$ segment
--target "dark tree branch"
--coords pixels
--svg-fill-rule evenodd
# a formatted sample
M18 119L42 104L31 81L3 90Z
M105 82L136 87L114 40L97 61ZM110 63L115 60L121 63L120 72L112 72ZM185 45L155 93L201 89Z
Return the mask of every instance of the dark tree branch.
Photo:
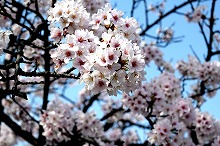
M197 1L198 0L189 0L191 1L187 1L183 3L178 6L175 6L174 8L163 15L159 17L159 18L149 25L147 25L145 29L139 34L142 36L144 36L147 31L157 24L163 19L170 15L171 14L175 12L181 8L189 4L189 3Z
M217 0L212 0L211 12L209 22L210 22L209 27L209 33L210 31L209 39L209 43L207 47L208 51L207 56L205 60L208 61L211 59L212 55L212 49L213 37L214 33L213 29L215 21L214 14L215 7L216 1Z
M100 94L95 94L97 95L92 96L89 101L87 105L85 105L82 111L85 113L87 112L87 111L93 103L93 102L97 100Z
M46 76L46 75L50 77L61 78L67 78L74 79L78 79L80 78L73 75L65 74L60 74L48 72L25 72L21 70L19 70L18 73L18 75L21 75L27 77L41 77L39 76L43 77Z
M25 131L21 129L21 126L14 122L9 116L4 113L2 112L4 111L0 111L0 113L1 121L3 122L13 130L15 134L20 136L21 137L29 143L35 146L40 145L38 146L42 145L40 144L41 142L36 139L30 132ZM0 108L4 108L2 106L2 104Z
M116 113L122 111L124 109L121 107L117 109L113 109L108 113L101 118L100 121L103 121L109 118L110 117L111 117Z

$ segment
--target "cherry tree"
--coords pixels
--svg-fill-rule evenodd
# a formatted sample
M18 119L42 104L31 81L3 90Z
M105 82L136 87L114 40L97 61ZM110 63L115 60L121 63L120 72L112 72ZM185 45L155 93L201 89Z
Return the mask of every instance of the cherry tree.
M201 108L208 98L216 98L216 94L220 87L220 63L218 59L220 45L219 16L216 12L218 0L184 0L180 2L175 2L172 8L166 8L166 0L161 0L151 3L145 0L133 0L130 10L130 17L116 7L112 6L108 0L47 0L0 0L0 60L0 145L9 146L19 144L40 146L45 145L122 146L142 145L146 146L150 145L155 146L220 146L220 122L207 112L202 112ZM193 48L191 53L182 60L172 63L164 58L165 54L162 50L174 43L180 45L184 37L176 36L178 30L174 30L174 24L166 27L163 22L173 15L184 20L191 25L195 25L199 29L198 33L204 40L204 47L207 51L203 60L200 59L203 54L196 54ZM135 13L142 6L144 22L138 22L135 18ZM150 70L160 73L149 80L146 80ZM156 34L151 32L156 28ZM150 64L157 67L152 69ZM82 86L79 91L78 85ZM144 137L140 131L144 132Z

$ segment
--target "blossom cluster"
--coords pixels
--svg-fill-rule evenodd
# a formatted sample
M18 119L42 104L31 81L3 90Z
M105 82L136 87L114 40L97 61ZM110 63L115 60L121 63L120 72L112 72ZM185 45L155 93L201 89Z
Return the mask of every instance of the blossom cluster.
M106 93L102 93L98 96L98 100L102 100L101 109L104 115L106 115L112 111L112 110L119 109L122 107L121 99L114 99ZM119 111L107 119L107 122L117 122L121 120L128 120L135 123L139 122L143 122L144 121L144 117L141 115L134 114L133 112L126 112L125 114L123 110L122 110L120 111ZM84 88L79 92L79 99L76 105L78 109L82 109L82 108L84 104L87 105L90 100L91 96L92 98L92 93Z
M202 81L203 81L206 86L210 86L210 89L215 89L217 86L220 80L220 65L219 61L213 61L201 63L194 57L192 56L188 56L188 62L186 62L182 60L177 63L177 68L180 74L186 76L184 77L189 77L198 79ZM211 95L214 96L215 94Z
M180 83L178 79L175 78L173 74L165 72L166 73L161 74L158 78L156 78L149 83L146 83L142 85L142 87L134 91L132 95L125 94L124 93L123 100L124 105L128 106L133 112L141 114L145 116L149 114L150 110L150 106L151 104L155 105L151 108L153 108L152 114L158 116L170 114L171 108L170 104L178 98L181 97L180 87Z
M187 98L185 99L181 97L180 83L178 79L175 78L173 74L165 72L158 77L153 80L149 83L143 84L141 88L136 90L132 95L124 95L123 100L124 105L130 108L134 113L139 114L146 116L154 115L159 119L154 126L154 129L148 133L148 139L150 143L159 145L174 144L179 145L184 144L188 145L194 143L190 139L184 136L189 132L186 127L188 126L192 126L195 119L195 113L194 108L192 104L192 101Z
M107 0L80 0L78 1L82 2L83 5L90 14L93 14L97 12L98 10L99 9L105 6L105 4L109 1Z
M166 62L163 57L163 54L158 47L154 46L156 45L152 43L147 44L143 42L141 45L142 51L143 57L144 55L145 64L149 65L151 61L154 61L157 66L160 67L164 68L164 70L170 72L174 72L174 70L169 62Z
M31 111L31 107L29 103L24 99L15 97L16 102L10 99L2 99L2 104L4 108L4 112L12 117L17 121L18 121L21 126L23 130L31 132L35 135L38 131L39 126L38 125L35 121L32 120L30 116L33 114L28 115L27 113ZM23 106L22 108L20 107Z
M56 3L55 4L54 8L50 8L48 12L49 18L48 16L48 21L52 22L51 23L51 34L50 38L54 39L55 42L60 41L64 35L68 34L72 34L77 29L83 29L87 28L89 23L90 15L85 9L82 4L82 3L77 1L63 0L64 1L59 1ZM55 27L58 26L60 27Z
M197 7L196 7L193 12L189 13L191 12L186 13L185 15L186 19L188 22L192 22L195 23L200 21L200 20L205 18L204 12L206 8L204 8L206 7L202 5Z
M182 98L178 98L168 105L165 103L163 103L167 106L171 106L172 108L168 110L170 111L168 115L165 118L159 117L158 120L154 126L154 129L148 133L149 138L148 139L150 143L155 144L161 145L161 144L165 145L169 144L174 145L194 145L191 138L189 137L190 133L190 129L187 128L190 127L194 125L195 117L195 110L193 106L192 105L192 101L188 98L184 99Z
M7 76L10 77L14 75L15 71L15 69L9 69L8 72L4 70L1 70L2 75L1 75L0 79L1 79ZM0 83L0 88L3 89L12 89L12 86L7 87L7 83L1 80ZM8 83L9 85L13 85L14 84L14 80L10 80Z
M138 142L139 140L137 132L131 129L127 130L126 132L122 132L120 128L115 128L104 131L103 125L96 117L95 112L90 112L84 113L80 110L74 105L70 105L60 100L56 99L49 102L47 111L46 109L41 116L40 123L44 129L43 135L47 138L47 143L52 145L60 142L72 140L70 139L74 137L74 134L80 133L81 138L91 139L90 138L94 139L101 146L108 146L114 145L118 141L122 141L124 146L129 144ZM118 116L113 116L109 122L115 122L115 126L117 127L116 124L121 119L125 119L123 120L130 119L133 123L138 115L133 115L129 114L126 118L124 113L120 112ZM107 100L111 100L110 98L106 97ZM109 112L113 109L109 109L108 112ZM104 107L107 105L105 104L102 106Z
M214 36L214 38L218 44L220 43L220 39L219 34L216 33L212 36Z
M140 42L140 37L138 33L140 29L136 20L132 18L123 18L123 12L111 8L110 4L107 4L90 17L89 14L80 2L74 1L66 1L68 0L56 3L54 8L49 10L49 21L60 26L58 27L52 26L51 38L58 42L58 48L50 53L57 69L69 63L69 61L73 61L73 67L77 68L81 75L80 80L85 83L87 90L91 90L95 94L106 90L110 95L117 95L117 91L119 90L127 93L137 88L140 84L144 77L144 59L141 53L140 47L138 45Z
M220 144L220 136L217 136L214 141L214 143L212 143L212 146L219 146Z
M169 117L170 118L159 119L155 125L154 124L154 129L148 134L149 138L148 139L151 144L162 145L175 145L173 146L182 145L193 146L195 145L192 141L189 136L189 131L187 131L186 126L181 122L176 119Z
M73 134L72 131L73 130L75 117L72 112L72 106L64 103L61 101L57 99L50 102L46 111L41 115L40 124L43 128L44 130L43 134L47 139L47 140L52 142L52 141L56 140L57 142L61 142L64 140L70 140L70 135L68 138L68 135Z
M42 126L44 130L43 134L47 139L49 144L57 143L70 140L71 138L74 134L74 128L77 127L77 131L80 131L83 137L96 138L102 136L103 129L102 128L102 124L97 120L95 115L94 112L83 113L82 111L74 111L74 107L72 105L65 103L59 99L55 99L48 104L48 106L47 110L45 110L41 116L40 123Z
M5 31L0 28L1 29L0 32L0 56L2 53L4 48L5 49L6 48L10 40L9 37L11 33L12 35L12 32L8 30L5 30Z
M33 60L31 61L36 61L39 67L44 65L44 61L43 56L44 50L40 48L44 45L42 41L38 39L37 39L32 42L33 46L31 46L25 45L23 51L24 60L29 60L27 61ZM24 64L26 65L22 68L25 68L22 70L26 71L30 71L33 70L34 66L34 64Z
M190 137L191 130L195 130L199 141L199 144L203 145L207 143L211 143L215 140L213 139L218 136L220 132L219 131L220 126L218 121L214 120L211 116L206 113L203 113L194 107L192 98L183 98L181 95L181 89L180 82L173 74L165 72L153 80L149 83L143 84L141 88L136 90L132 95L124 94L122 102L127 107L133 112L137 114L140 114L146 117L149 117L153 122L156 117L155 123L152 130L148 134L148 141L152 144L161 145L165 145L169 144L174 145L195 145Z
M135 123L139 123L144 121L145 120L143 116L141 115L134 114L133 112L128 112L124 113L124 110L121 110L106 119L105 123L114 123L114 127L118 127L117 128L109 129L103 134L104 138L107 139L108 142L101 142L98 144L105 146L109 145L113 145L118 142L116 141L120 141L124 142L123 145L126 146L132 143L137 143L139 140L138 133L132 129L127 130L126 132L121 130L120 127L123 126L122 122L120 121L129 121L135 124ZM98 97L98 101L100 98L102 102L101 107L101 109L104 114L104 115L108 115L111 111L119 109L121 109L122 104L121 103L121 99L114 99L107 94L105 93L101 93ZM83 104L88 104L89 99L92 95L92 93L84 88L80 91L79 96L79 102L76 103L76 104L80 110L81 109Z
M150 3L148 6L148 11L150 11L158 14L158 16L161 16L165 8L166 0L164 0L160 3L154 4Z
M10 24L7 23L9 23L9 19L6 17L0 14L0 27L4 27Z
M1 0L0 7L1 5L1 8L0 21L1 19L0 23L0 27L10 27L10 26L12 23L11 19L4 14L5 13L10 14L11 17L15 19L16 18L16 14L18 10L18 8L12 5L10 4L12 3L8 3L4 0Z
M46 14L48 9L50 8L52 4L52 0L46 0L48 1L42 0L38 0L37 5L38 3L38 10L40 13L45 15ZM36 9L35 4L35 3L30 0L23 0L23 4L26 6L27 6L32 9L35 10Z
M17 142L16 136L15 135L11 129L3 123L1 123L0 126L0 144L6 146L14 146Z
M170 42L172 39L174 35L174 33L173 29L169 28L164 28L166 29L159 28L157 31L157 36L162 39L162 41L166 42Z
M210 115L207 112L203 113L197 110L196 111L196 119L195 124L196 128L195 128L197 135L197 136L199 143L203 144L207 143L214 140L212 139L220 135L220 122L215 119Z
M84 113L81 111L79 111L75 114L77 114L76 125L78 130L82 133L83 137L96 138L101 138L99 137L103 136L103 127L101 123L96 117L96 116L95 112L90 112Z

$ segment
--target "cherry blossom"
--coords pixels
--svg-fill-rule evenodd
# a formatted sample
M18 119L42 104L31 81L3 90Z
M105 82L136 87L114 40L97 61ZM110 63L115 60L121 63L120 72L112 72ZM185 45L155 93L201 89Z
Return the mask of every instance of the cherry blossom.
M0 141L1 145L10 146L12 146L16 144L17 142L17 140L15 135L11 129L3 123L1 123L0 128L1 129L0 132Z
M8 30L4 31L5 30L0 30L0 54L2 54L4 48L5 50L10 40L9 37L10 34L12 34L12 32Z
M139 37L137 33L139 31L139 27L135 19L131 18L122 18L123 14L121 12L111 8L110 4L106 4L102 9L99 9L97 13L93 14L91 18L95 20L90 23L92 29L80 29L76 28L75 32L71 34L67 34L63 39L63 43L58 44L57 50L53 52L51 56L56 64L57 68L69 63L71 59L73 62L73 66L78 69L81 74L82 74L81 79L86 85L87 89L92 90L96 94L103 91L108 91L108 93L116 95L118 90L129 92L135 89L142 79L144 74L142 72L144 68L144 60L141 54L140 48L137 43L139 42ZM55 7L49 10L51 21L57 21L64 18L62 18L67 12L61 10L62 5L66 5L70 6L74 4L74 2L61 2L57 3ZM79 15L80 18L82 14L77 14L80 13L84 13L85 9L81 5L79 2L74 5L79 5L80 11L75 12L71 10L74 15ZM124 71L125 78L122 80L112 76ZM85 22L80 22L84 20L78 19L76 23L87 23ZM58 36L53 32L51 38L55 38ZM59 12L52 13L57 9L63 12L57 13ZM117 90L113 91L112 87L116 87ZM65 27L61 26L61 28L68 27L68 23ZM130 81L132 76L132 82ZM122 23L117 23L120 21ZM54 28L54 30L58 28Z
M217 120L214 120L212 116L207 113L202 113L198 111L196 113L196 130L199 142L202 144L208 143L209 142L213 140L213 138L218 136L220 132L219 127L220 127L219 122L215 121Z
M43 135L51 142L52 142L55 140L59 142L63 141L64 140L66 141L70 139L69 135L73 133L71 132L74 126L75 117L71 111L73 107L58 100L53 100L48 106L48 107L47 111L43 111L45 112L41 115L41 121L40 123L43 127L44 131ZM65 106L65 110L64 108Z
M198 22L202 19L205 19L204 10L205 12L206 7L202 5L201 5L197 7L196 7L194 11L191 13L190 12L186 13L186 15L185 16L188 22L195 22L193 23Z

